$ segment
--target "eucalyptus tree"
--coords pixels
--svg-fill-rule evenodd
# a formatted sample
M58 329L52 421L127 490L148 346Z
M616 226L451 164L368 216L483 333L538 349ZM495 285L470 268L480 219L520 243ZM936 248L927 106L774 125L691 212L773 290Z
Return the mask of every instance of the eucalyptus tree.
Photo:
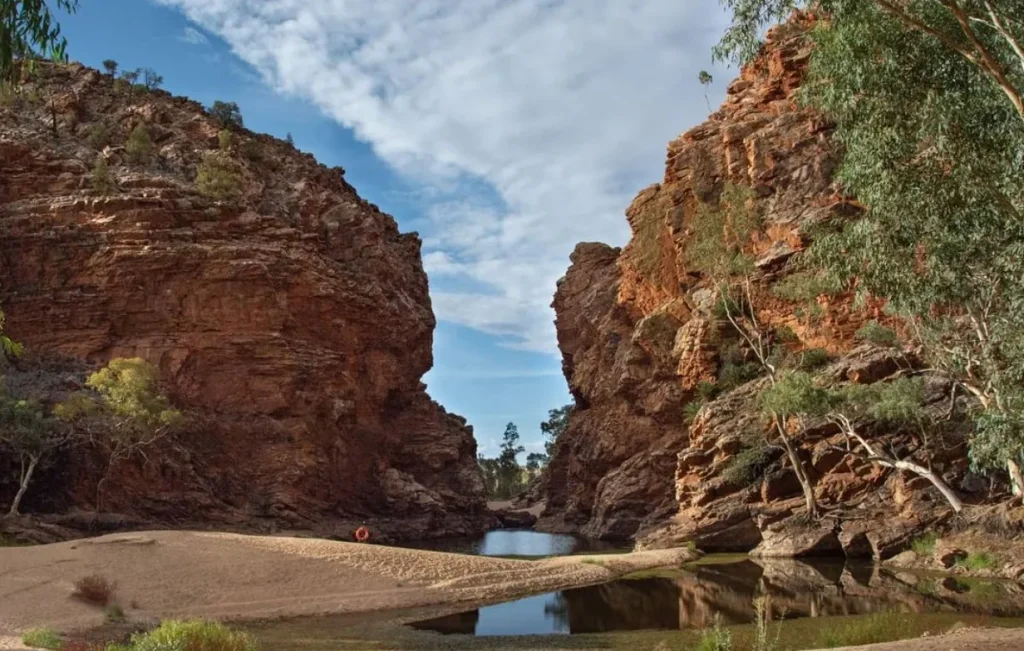
M845 153L836 179L869 208L862 218L823 225L806 257L840 283L857 277L856 291L886 299L889 311L902 317L930 363L945 372L976 399L975 430L969 454L977 467L1003 466L1008 470L1015 493L1024 493L1020 464L1024 458L1024 282L1024 131L1024 0L823 0L815 4L826 16L809 34L815 45L800 100L836 122L835 137ZM745 61L756 55L761 29L804 3L791 0L722 0L734 13L734 21L715 51L717 57Z
M28 57L34 57L44 53L56 60L66 61L66 40L62 35L60 27L47 5L46 0L0 0L0 82L15 82L18 71L16 60ZM56 0L54 4L57 8L69 13L74 13L78 8L80 0Z

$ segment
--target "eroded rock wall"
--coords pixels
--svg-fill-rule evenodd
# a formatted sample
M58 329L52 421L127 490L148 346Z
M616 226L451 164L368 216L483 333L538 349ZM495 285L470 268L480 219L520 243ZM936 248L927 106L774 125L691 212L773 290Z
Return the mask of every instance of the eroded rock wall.
M483 490L471 428L431 400L420 379L432 364L433 317L417 234L400 234L394 219L359 197L339 168L329 169L280 140L236 129L226 152L237 168L240 197L216 202L197 193L195 177L204 153L221 148L217 125L197 103L161 92L136 91L131 102L109 77L78 65L42 65L17 104L0 109L0 303L8 316L7 332L35 352L59 352L97 365L116 357L140 356L159 366L175 404L194 413L190 428L154 453L118 468L105 497L104 509L152 520L215 522L241 525L263 521L299 528L329 527L331 523L392 518L396 535L457 533L479 529L483 520ZM47 472L25 500L28 508L94 507L95 460L87 449L71 454L61 472ZM132 162L124 146L130 131L144 124L154 144L149 162ZM106 159L114 191L98 192L92 179L96 156Z
M780 298L773 288L792 271L813 226L827 219L854 219L863 208L842 193L832 177L840 155L830 138L832 126L812 111L799 107L795 98L811 51L804 35L813 18L801 13L769 34L764 52L729 86L726 101L708 120L669 143L664 181L640 192L626 213L633 238L622 251L594 243L579 244L555 295L556 322L565 373L577 405L546 475L547 508L538 526L553 530L575 530L601 537L636 537L647 547L695 541L702 549L744 551L760 546L760 553L790 555L816 553L887 554L924 527L949 514L937 493L923 489L922 480L888 471L834 450L843 443L833 428L812 426L801 447L827 517L809 526L801 521L802 490L781 451L772 452L763 475L742 482L725 473L751 436L763 428L756 401L762 379L745 382L710 401L691 423L685 411L703 382L716 383L728 355L744 354L735 334L715 313L716 294L709 282L687 264L686 253L698 207L717 203L728 186L743 187L756 205L763 224L746 251L757 261L750 296L764 330L789 329L796 339L785 344L790 353L822 348L833 360L822 372L838 381L873 382L915 363L908 351L888 351L858 344L853 334L870 319L888 322L877 301L855 307L851 295L819 296L812 307ZM969 496L981 490L977 481L964 483L967 467L962 442L951 443L935 461L936 467ZM928 386L933 407L950 391L939 381Z

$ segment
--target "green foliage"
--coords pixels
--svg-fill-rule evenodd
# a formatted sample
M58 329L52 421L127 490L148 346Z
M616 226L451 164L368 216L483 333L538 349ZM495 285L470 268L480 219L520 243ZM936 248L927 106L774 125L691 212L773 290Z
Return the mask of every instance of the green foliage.
M101 150L109 143L110 137L110 127L105 123L100 122L93 125L89 130L88 135L86 140L90 147L97 150Z
M51 416L38 401L14 398L0 393L0 441L10 446L17 454L40 457L60 443L63 430L59 421Z
M761 374L763 369L759 363L753 362L742 362L738 363L730 361L725 361L721 366L718 373L717 388L720 393L726 392L756 378Z
M874 321L870 321L855 332L855 338L858 340L868 342L878 346L889 347L895 347L899 345L899 340L895 331Z
M811 269L798 271L788 275L773 285L772 290L773 294L782 299L793 302L811 302L823 295L831 295L841 291L842 285L833 277L818 269Z
M54 18L45 0L21 0L14 2L7 0L0 7L0 81L15 82L20 71L15 59L32 59L42 53L49 55L53 60L66 61L66 39L62 36L60 26ZM57 9L69 13L74 13L78 7L78 0L56 0L53 4Z
M226 152L230 151L233 147L234 143L234 134L230 131L226 129L223 129L218 132L218 141L220 150Z
M295 145L293 137L291 133L290 132L286 134L285 142L290 146L294 147Z
M0 354L7 358L16 358L21 356L24 351L24 347L19 343L12 340L4 334L4 327L6 318L2 310L0 310Z
M722 473L722 478L730 484L737 486L747 486L762 478L771 460L770 450L768 446L762 442L756 442L745 447L732 458Z
M198 167L196 180L197 190L204 196L219 201L231 201L241 197L241 176L237 165L223 152L206 152L203 161Z
M884 642L902 638L901 632L905 626L903 613L893 612L876 613L860 617L853 617L845 618L839 623L824 628L820 634L819 645L825 648L830 648L865 645Z
M796 365L798 369L805 370L812 370L820 368L829 363L831 357L826 350L819 348L808 348L796 354Z
M732 651L733 647L731 632L722 627L722 619L720 614L716 613L714 618L712 627L701 632L700 638L696 647L696 651Z
M102 154L97 156L91 174L91 182L93 189L102 194L109 194L114 190L115 186L111 176L106 158Z
M704 86L709 86L713 81L713 77L710 73L705 70L701 70L698 75L698 81Z
M693 400L686 404L683 409L683 415L684 421L687 425L692 424L695 419L705 404L705 400Z
M549 410L548 419L540 424L540 428L546 439L545 444L545 452L548 457L553 456L555 445L566 428L570 417L575 409L575 405L570 403L558 408Z
M876 421L896 426L920 424L925 421L926 415L923 406L925 399L925 387L923 379L919 377L906 377L886 382L880 382L869 385L849 384L830 392L832 404L851 417L866 417Z
M140 358L120 359L113 360L104 368L89 377L86 384L100 394L105 410L121 423L146 431L153 431L179 424L183 415L171 407L168 398L160 392L159 371L150 363Z
M118 69L118 62L111 59L107 59L102 62L102 65L107 74L112 78L115 77Z
M801 415L814 416L826 414L835 402L830 392L816 383L811 375L804 371L789 371L779 375L777 382L763 391L759 397L760 407L764 413L781 417L800 414Z
M162 622L160 626L150 632L133 634L129 647L123 647L125 651L258 651L259 647L255 639L247 633L233 630L219 623L200 620L180 621L172 620Z
M62 639L56 632L49 628L42 627L29 630L23 634L21 640L24 645L28 647L46 649L56 651L60 649L63 643Z
M712 399L719 394L719 390L715 382L701 381L697 384L695 393L698 399L702 401L707 401Z
M518 443L520 438L516 424L509 422L506 427L500 452L497 458L489 459L482 456L478 456L478 462L484 477L485 489L489 497L496 499L509 499L522 491L532 475L528 468L520 466L516 457L526 449Z
M753 258L743 252L743 247L748 244L752 234L760 228L761 219L751 191L744 186L727 183L716 205L701 203L696 210L690 225L692 234L685 251L686 261L689 267L718 282L725 282L734 276L748 274L753 271Z
M933 556L940 537L936 532L927 532L911 541L911 548L918 556L927 557Z
M159 88L163 82L163 77L155 72L152 68L146 68L142 70L143 84L147 90L154 90Z
M1000 561L995 555L984 552L971 552L964 558L958 561L957 564L971 571L989 570L997 567Z
M148 163L151 159L154 147L148 131L145 126L140 124L131 131L125 146L125 150L130 161L135 164L143 165Z
M774 331L775 341L781 343L795 343L799 341L799 339L795 331L790 327L786 325L775 327Z
M243 125L243 120L239 106L234 102L225 102L218 100L209 107L208 111L213 119L220 123L222 127L230 129L240 129Z

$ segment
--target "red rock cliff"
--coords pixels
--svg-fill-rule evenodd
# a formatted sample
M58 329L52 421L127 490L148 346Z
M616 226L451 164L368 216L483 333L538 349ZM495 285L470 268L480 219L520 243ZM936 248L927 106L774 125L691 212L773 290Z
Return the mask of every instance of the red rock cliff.
M81 66L42 66L17 103L0 110L0 302L8 318L8 333L35 351L58 351L98 365L114 357L141 356L159 366L175 404L197 414L190 429L158 452L121 467L104 499L104 508L146 520L218 522L241 526L264 521L291 527L329 528L331 522L398 522L394 535L457 533L478 529L482 524L483 490L471 427L430 400L420 379L432 364L433 317L417 235L400 233L394 220L357 195L340 168L328 169L280 140L237 129L228 148L240 176L241 198L221 203L202 197L195 188L196 169L205 151L217 149L219 127L197 103L162 92L136 91L131 103L107 76ZM95 474L85 451L69 459L66 471L50 474L30 491L26 506L44 508L91 507ZM146 126L154 144L149 163L130 163L123 145L135 126ZM93 188L91 171L98 154L106 160L116 189L106 195Z
M800 523L801 491L793 471L777 450L764 461L764 475L740 482L727 476L747 434L762 427L757 412L758 380L743 383L706 404L690 425L685 411L702 381L714 381L724 365L731 332L714 315L715 294L699 274L687 268L684 255L696 206L716 201L730 183L752 192L764 225L752 244L757 270L752 297L759 320L768 328L788 327L795 335L791 350L825 349L834 361L822 372L842 380L872 382L895 371L899 353L857 344L853 333L869 319L882 318L876 305L853 309L851 296L818 297L810 319L807 307L780 299L771 288L788 273L807 242L808 227L828 218L854 218L861 207L841 195L831 177L840 157L830 141L831 127L816 114L798 107L794 98L810 53L804 33L810 18L802 15L770 32L764 53L730 85L725 103L703 123L669 144L664 181L640 192L626 213L634 235L623 251L594 243L579 244L555 295L556 325L565 374L578 405L544 477L547 507L539 527L606 537L637 537L650 546L693 541L708 550L761 550L768 554L841 552L885 554L946 512L936 493L921 489L921 479L891 473L833 449L842 442L834 430L812 427L802 444L820 502L830 510L823 522L806 528ZM953 445L935 466L966 491L980 488L961 483L967 466L962 446ZM940 401L945 387L932 382L928 398Z

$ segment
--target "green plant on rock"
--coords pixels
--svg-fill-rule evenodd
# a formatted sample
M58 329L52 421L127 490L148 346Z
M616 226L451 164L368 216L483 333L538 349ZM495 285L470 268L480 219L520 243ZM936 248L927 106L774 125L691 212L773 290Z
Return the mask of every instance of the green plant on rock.
M220 124L223 128L230 129L239 129L243 127L243 118L238 104L234 102L226 102L217 100L208 109L210 116Z
M930 557L934 555L937 544L941 537L935 532L927 532L911 541L911 548L918 556L925 557Z
M747 486L762 478L771 460L770 448L761 440L755 440L743 447L729 462L723 471L721 477L728 483L737 486Z
M207 152L197 170L196 186L200 194L209 198L219 201L230 201L239 198L242 192L241 183L241 177L238 166L223 152Z
M52 629L43 627L29 630L24 633L21 639L23 644L28 647L46 649L54 651L61 649L63 642L60 636Z
M234 134L230 131L226 129L223 129L218 132L218 143L220 151L228 152L233 148L234 142Z
M93 125L89 128L88 135L86 140L90 147L97 150L101 150L109 143L110 137L110 127L105 123L100 122Z
M97 156L91 174L91 182L93 189L102 194L109 194L115 189L115 185L109 169L109 166L105 157L102 154Z
M899 340L895 331L874 321L870 321L855 332L855 339L871 343L879 346L888 347L895 347L899 345Z
M721 615L716 613L713 620L712 626L703 630L697 645L696 651L733 651L733 646L731 632L727 629L723 628Z
M991 570L997 567L999 563L999 559L993 554L986 552L971 552L964 558L958 561L957 564L971 571Z
M148 131L145 126L140 124L131 131L125 146L126 153L130 161L135 164L143 165L148 163L152 157L154 146Z
M692 424L705 404L703 400L697 400L689 401L683 408L683 415L684 421L687 425Z

